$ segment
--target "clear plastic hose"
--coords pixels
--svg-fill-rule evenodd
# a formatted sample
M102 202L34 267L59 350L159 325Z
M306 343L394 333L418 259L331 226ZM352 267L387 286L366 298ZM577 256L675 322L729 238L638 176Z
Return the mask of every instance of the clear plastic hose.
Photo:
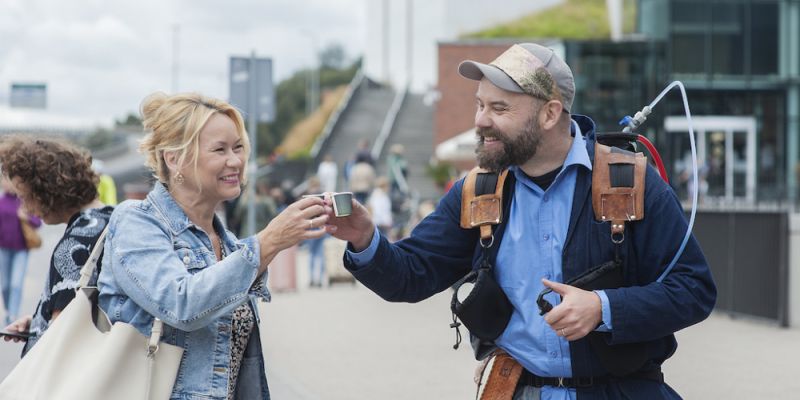
M697 158L697 154L692 119L687 97L684 85L679 81L674 81L669 85L647 106L642 111L643 114L646 109L648 115L651 109L673 88L677 86L680 90L684 106L685 113L688 123L690 143L692 158L692 177L695 189L692 194L691 209L689 223L683 240L673 259L657 280L657 282L661 282L669 273L673 269L684 250L690 238L693 227L695 221L699 189Z

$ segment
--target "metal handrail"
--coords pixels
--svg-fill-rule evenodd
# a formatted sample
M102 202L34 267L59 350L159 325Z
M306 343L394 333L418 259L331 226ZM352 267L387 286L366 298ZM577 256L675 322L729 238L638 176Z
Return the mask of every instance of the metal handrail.
M321 133L313 145L310 151L310 156L316 165L317 157L322 147L329 137L338 121L342 113L347 107L354 92L361 84L364 78L363 70L360 67L356 72L350 83L349 83L344 95L338 104L336 108L329 117Z
M408 85L402 90L395 94L394 99L386 116L371 151L372 159L378 160L385 144L394 126L398 114L408 91Z

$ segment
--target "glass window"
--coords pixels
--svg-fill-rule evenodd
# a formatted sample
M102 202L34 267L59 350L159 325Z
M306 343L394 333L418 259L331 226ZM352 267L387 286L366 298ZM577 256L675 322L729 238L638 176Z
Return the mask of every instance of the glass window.
M712 74L733 75L739 75L744 73L745 54L743 54L743 49L741 35L724 35L716 34L712 36Z
M706 25L710 18L710 8L708 3L692 1L674 1L671 8L672 20L673 24L686 25Z
M766 75L778 73L778 5L773 3L755 3L751 5L750 19L751 18L750 32L751 36L750 42L751 44L751 73L755 75Z
M711 46L712 52L711 73L727 75L744 73L744 65L748 57L746 46L743 33L742 5L727 3L714 3L712 9L712 29Z
M705 35L701 34L685 33L675 33L672 39L672 71L675 73L705 73L705 56L706 52L705 45Z

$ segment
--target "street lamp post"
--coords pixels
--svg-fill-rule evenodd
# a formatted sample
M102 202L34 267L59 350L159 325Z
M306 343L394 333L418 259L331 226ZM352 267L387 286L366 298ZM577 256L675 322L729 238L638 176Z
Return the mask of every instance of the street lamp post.
M248 126L249 138L251 147L249 165L249 171L244 171L249 175L248 182L246 186L247 196L247 216L248 236L255 234L255 193L257 162L257 117L258 107L257 103L258 99L257 92L258 91L256 79L256 51L252 49L249 67L249 95Z
M312 44L313 58L313 63L308 77L307 78L307 91L306 114L309 115L318 107L320 99L320 82L319 84L320 65L318 45L318 42L316 34L307 30L301 30L300 32L309 38Z

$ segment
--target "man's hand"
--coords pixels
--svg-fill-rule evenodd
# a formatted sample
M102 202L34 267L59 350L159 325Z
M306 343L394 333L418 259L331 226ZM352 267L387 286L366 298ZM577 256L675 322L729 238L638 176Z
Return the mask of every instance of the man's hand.
M330 230L332 236L351 243L356 252L362 251L368 247L373 237L375 227L372 221L368 210L353 198L352 203L352 212L349 216L343 217L335 217L331 208L327 225L335 227ZM326 198L330 199L330 194L326 192Z
M542 281L544 285L563 297L563 301L544 316L545 320L558 335L572 341L582 338L595 329L602 322L602 309L600 297L596 293L580 289L576 287L543 279Z

